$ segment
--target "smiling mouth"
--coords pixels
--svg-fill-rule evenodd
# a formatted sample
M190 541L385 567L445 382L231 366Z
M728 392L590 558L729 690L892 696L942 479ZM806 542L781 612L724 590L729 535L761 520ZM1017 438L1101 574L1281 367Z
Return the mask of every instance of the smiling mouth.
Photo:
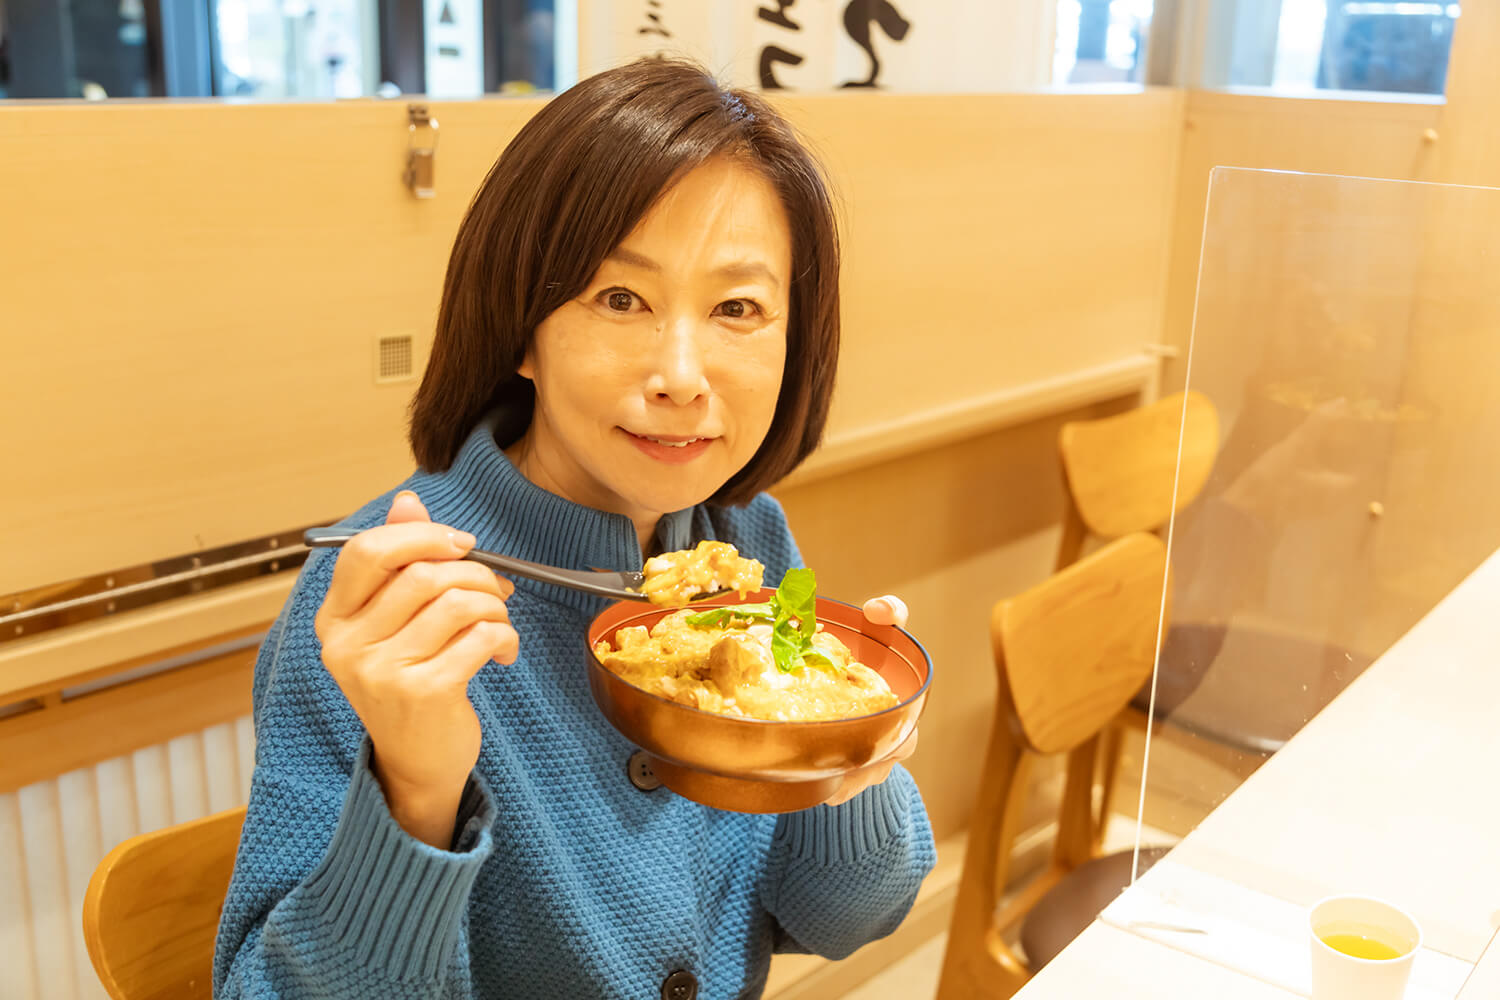
M696 438L681 440L675 440L663 439L645 435L639 435L645 440L664 446L678 448L684 448L691 444L704 439Z
M684 448L696 443L713 440L713 438L706 437L657 436L627 432L642 440L666 447L679 448Z

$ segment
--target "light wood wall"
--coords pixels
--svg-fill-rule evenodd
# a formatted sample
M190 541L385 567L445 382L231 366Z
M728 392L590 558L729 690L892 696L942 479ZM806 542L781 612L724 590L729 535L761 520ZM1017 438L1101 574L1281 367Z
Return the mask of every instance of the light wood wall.
M400 479L410 466L401 423L412 384L375 385L372 370L375 337L407 333L417 340L419 366L432 323L449 245L466 203L500 149L539 104L529 99L434 105L441 124L436 200L413 200L398 181L408 138L401 104L26 106L0 110L0 139L14 205L0 253L9 359L0 374L4 415L19 485L0 498L0 594L337 518ZM1156 338L1179 96L1159 90L1143 94L935 98L837 94L786 99L787 110L827 158L847 214L846 345L830 443L898 418L912 420L1039 379L1122 358Z
M1164 316L1163 342L1179 353L1163 367L1163 392L1182 388L1192 324L1210 172L1217 165L1406 180L1436 180L1440 137L1437 131L1443 111L1441 101L1365 101L1298 98L1193 90L1185 94Z
M1185 349L1190 330L1208 169L1224 164L1397 178L1496 182L1494 71L1480 38L1498 35L1494 16L1467 12L1455 51L1451 104L1296 99L1160 89L1137 95L1020 94L957 98L825 94L784 99L784 106L829 163L847 216L846 349L830 442L807 470L779 488L807 557L838 595L903 592L941 672L915 768L942 836L965 826L975 776L961 761L985 737L993 679L982 623L989 604L1042 578L1051 566L1061 500L1053 437L1061 419L1113 411L1151 390L1149 364L1130 354L1158 338ZM414 201L397 179L405 150L404 107L392 104L23 106L0 109L11 196L0 262L8 362L0 372L0 404L12 435L13 487L0 500L1 592L333 518L399 479L409 468L401 421L412 384L374 385L371 352L377 334L412 333L421 365L451 233L486 168L538 101L493 100L440 105L439 199ZM287 583L273 580L206 602L184 602L147 624L126 614L92 629L0 647L1 702L53 691L64 682L265 621ZM1073 393L1053 390L1090 366L1104 373ZM1166 365L1165 390L1181 383L1182 359Z
M1466 7L1454 38L1446 90L1446 103L1442 113L1439 179L1448 183L1500 187L1500 61L1494 57L1500 44L1500 7L1492 3L1478 3Z
M6 170L11 189L28 193L0 248L9 362L0 372L4 412L20 486L0 496L0 594L335 518L397 482L410 469L402 418L413 384L373 384L373 338L411 333L423 361L452 232L487 167L539 102L492 100L439 105L438 198L417 202L398 181L407 139L402 104L26 106L0 109L0 145L15 151ZM989 604L1048 572L1061 500L1053 445L1058 415L1124 405L1151 387L1155 364L1140 353L1159 332L1181 94L1159 89L1143 93L910 97L837 93L783 99L783 106L829 165L845 221L845 350L827 447L781 490L800 541L831 593L851 598L903 592L941 671L916 766L941 836L965 825L974 777L966 753L984 742L993 674L983 629ZM272 579L196 600L0 646L0 702L36 695L179 644L243 630L268 619L286 582ZM24 727L31 747L45 730L33 721Z

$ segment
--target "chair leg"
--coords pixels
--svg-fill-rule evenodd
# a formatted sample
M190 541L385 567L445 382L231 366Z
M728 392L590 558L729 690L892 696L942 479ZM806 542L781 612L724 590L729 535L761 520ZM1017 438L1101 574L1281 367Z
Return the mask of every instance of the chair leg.
M993 925L997 907L1007 876L1019 814L1026 797L1029 759L1003 726L1009 712L1006 692L1001 691L997 722L992 731L970 829L969 839L946 945L938 995L943 1000L1006 1000L1030 977L1026 967L1005 944Z
M1113 809L1120 761L1122 757L1125 723L1120 720L1114 720L1101 735L1100 774L1102 793L1097 823L1094 830L1094 854L1101 853Z
M946 953L935 1000L1009 1000L1031 977L1021 960L992 932L988 936L995 939L986 942L982 955L977 956L955 951L951 943Z

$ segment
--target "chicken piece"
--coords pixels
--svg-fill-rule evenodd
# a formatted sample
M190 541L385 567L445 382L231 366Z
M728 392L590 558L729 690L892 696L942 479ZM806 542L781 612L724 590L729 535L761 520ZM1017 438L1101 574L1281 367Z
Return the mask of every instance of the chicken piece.
M601 640L594 649L602 664L632 684L657 694L663 694L659 681L663 678L677 678L696 673L701 675L706 668L709 650L722 633L693 627L686 622L687 612L677 612L658 621L649 632L644 627L632 626L617 630L614 649L607 640Z
M708 659L708 676L726 696L738 698L746 687L758 685L784 689L790 681L790 676L781 674L777 667L769 646L748 633L731 633L717 640L711 648Z
M615 634L617 648L622 651L631 649L649 641L651 632L644 626L628 626L618 630Z
M688 624L687 619L692 612L680 611L664 617L651 628L651 638L664 655L683 662L692 661L696 667L706 668L709 652L716 641L724 636L723 630L701 628Z

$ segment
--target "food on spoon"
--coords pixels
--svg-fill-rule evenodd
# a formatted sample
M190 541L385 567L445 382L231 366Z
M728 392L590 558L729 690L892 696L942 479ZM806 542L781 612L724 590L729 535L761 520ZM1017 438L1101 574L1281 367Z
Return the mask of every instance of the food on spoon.
M595 653L601 663L628 682L651 693L699 709L725 715L776 721L802 721L845 718L874 713L897 705L898 699L877 671L855 661L849 647L815 623L815 578L811 570L792 570L768 603L715 608L696 613L682 609L666 616L649 629L636 625L615 631L613 646L607 638L596 643Z
M661 554L647 561L644 567L645 580L640 590L654 604L665 606L683 606L699 595L733 589L741 597L762 587L764 568L760 562L740 556L734 546L726 542L705 540L692 549Z

